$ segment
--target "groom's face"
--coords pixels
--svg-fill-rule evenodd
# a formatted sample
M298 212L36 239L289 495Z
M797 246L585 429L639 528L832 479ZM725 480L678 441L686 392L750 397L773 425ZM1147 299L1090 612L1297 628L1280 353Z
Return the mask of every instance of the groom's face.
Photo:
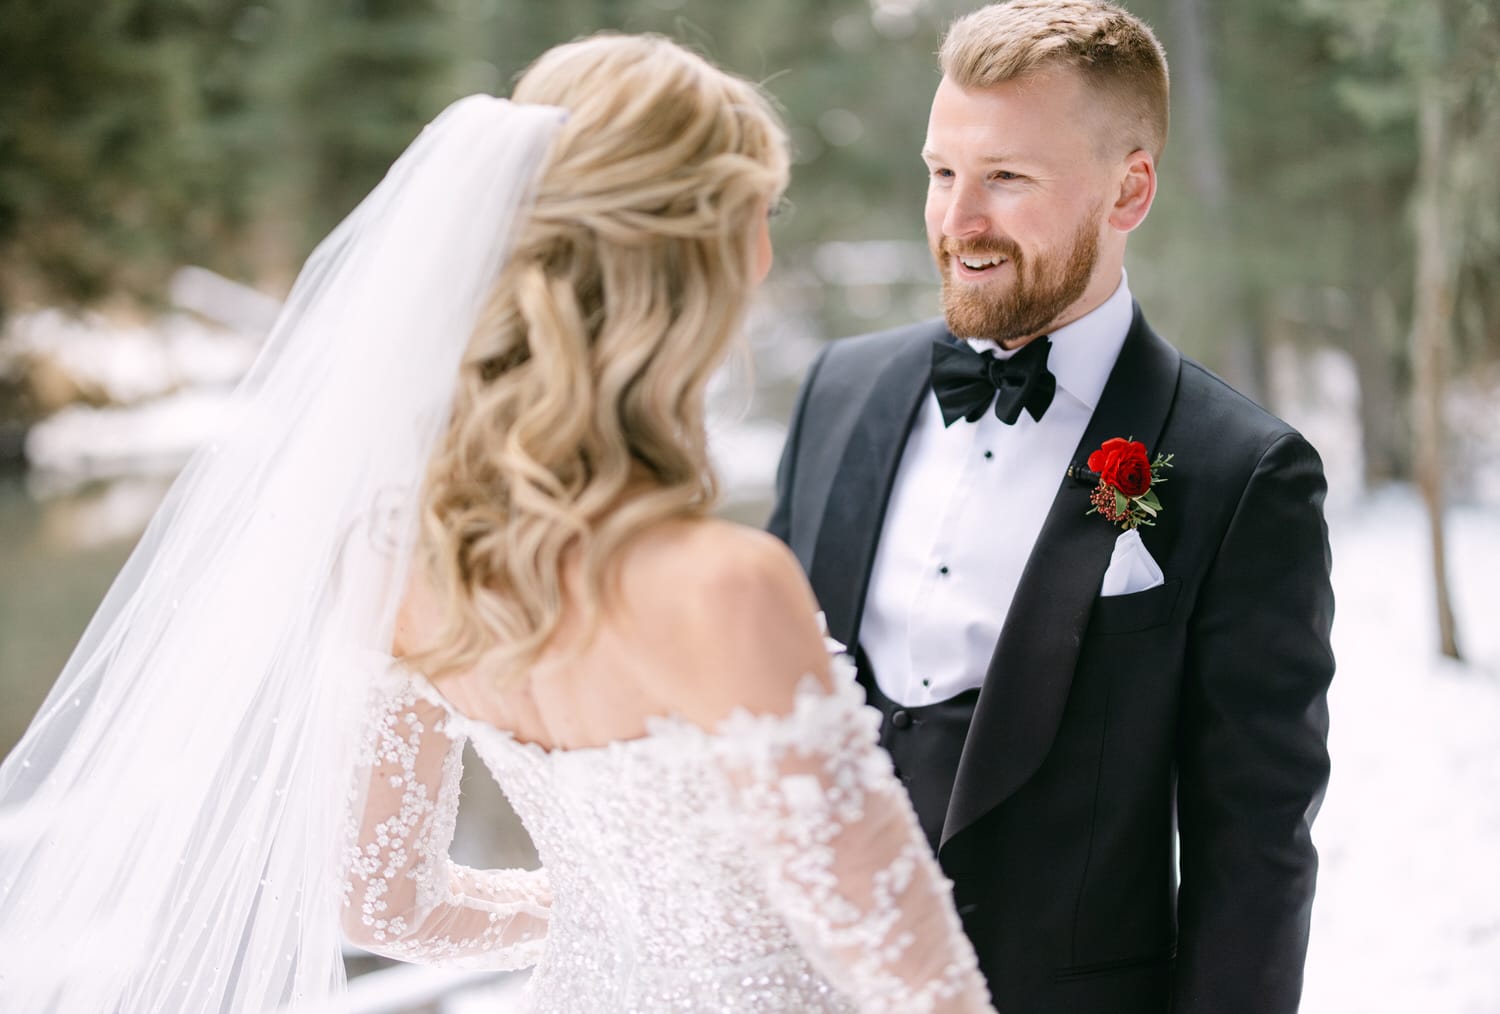
M1075 319L1091 307L1081 305L1099 266L1100 241L1105 229L1110 179L1095 133L1097 124L1082 77L1066 68L1044 70L988 88L966 90L944 77L934 98L923 156L930 172L925 225L941 277L943 305L950 331L959 336L991 338L1013 347Z

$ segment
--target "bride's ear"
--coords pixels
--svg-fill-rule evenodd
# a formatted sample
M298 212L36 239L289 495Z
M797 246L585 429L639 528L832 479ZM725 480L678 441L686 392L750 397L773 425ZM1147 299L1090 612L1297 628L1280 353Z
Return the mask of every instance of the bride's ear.
M426 569L418 558L409 563L408 576L396 617L390 654L400 659L431 648L433 633L442 628L442 618L436 594L429 581Z

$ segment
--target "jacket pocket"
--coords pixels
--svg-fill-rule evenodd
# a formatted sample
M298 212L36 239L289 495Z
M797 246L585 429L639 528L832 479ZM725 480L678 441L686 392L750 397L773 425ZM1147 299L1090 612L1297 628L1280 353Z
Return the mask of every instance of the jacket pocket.
M1151 628L1165 623L1170 619L1181 589L1181 578L1174 578L1157 587L1126 595L1098 597L1094 602L1089 628L1094 634L1105 635L1127 633Z
M1059 983L1121 975L1155 967L1171 965L1175 957L1175 947L1166 951L1140 957L1066 967L1054 972L1053 980Z

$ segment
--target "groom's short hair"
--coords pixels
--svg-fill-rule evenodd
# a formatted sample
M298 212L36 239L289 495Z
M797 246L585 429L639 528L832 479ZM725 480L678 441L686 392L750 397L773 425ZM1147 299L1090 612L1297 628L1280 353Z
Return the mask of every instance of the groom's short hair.
M981 8L953 22L944 38L939 55L942 74L964 89L983 89L1044 69L1061 66L1075 69L1107 104L1112 125L1119 131L1119 139L1130 146L1124 153L1144 148L1159 160L1166 143L1169 119L1169 86L1165 51L1149 27L1134 15L1105 0L1012 0Z

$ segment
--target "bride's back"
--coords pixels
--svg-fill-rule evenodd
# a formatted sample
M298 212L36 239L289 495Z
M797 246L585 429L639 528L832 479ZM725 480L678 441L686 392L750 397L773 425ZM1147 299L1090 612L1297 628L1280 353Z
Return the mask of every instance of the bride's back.
M466 740L499 783L537 848L547 886L546 946L536 952L527 1009L564 1011L745 1009L850 1012L856 1009L809 960L784 907L771 899L770 855L748 845L746 822L766 827L787 819L777 793L751 787L764 766L786 764L803 786L827 774L845 816L864 807L846 793L853 781L832 774L851 745L873 751L871 723L858 718L860 696L848 671L833 679L805 581L785 546L763 533L710 519L656 524L631 541L618 556L618 594L607 599L590 634L576 602L566 602L557 635L527 673L500 685L484 663L440 681L441 702L422 687L424 703L444 708L418 716L416 695L394 707L378 752L391 756L439 729L438 746ZM423 812L429 797L416 777L408 777L400 804L379 809L384 826L401 823L387 815ZM451 774L436 795L440 826L450 826L458 780ZM357 897L374 905L400 882L388 874L376 883L358 885ZM446 945L418 933L402 956L428 958ZM401 629L421 634L420 595L409 598ZM810 819L805 833L826 833L834 818L808 812L804 793L799 814ZM514 936L519 923L498 913L483 931ZM785 761L790 744L813 752ZM374 866L386 869L385 853L377 850ZM405 838L385 848L403 853Z
M582 616L577 568L569 568L558 630L534 664L508 681L491 657L436 681L443 695L458 712L550 751L595 747L645 736L650 717L677 716L707 728L739 706L753 711L784 710L800 677L811 674L826 684L828 663L814 620L815 603L795 559L776 539L758 531L716 520L680 520L657 524L633 538L618 555L615 593L604 598L592 627ZM430 591L415 583L402 613L396 642L424 643L440 626Z
M616 558L618 585L591 628L569 594L555 636L529 670L507 683L481 663L440 681L441 701L419 681L397 680L377 722L370 793L357 852L364 876L353 879L349 931L366 947L408 959L445 960L475 948L497 967L536 962L523 1004L527 1010L598 1010L971 1011L992 1010L944 881L876 735L879 716L865 705L847 658L829 664L800 567L783 544L760 532L710 520L678 520L650 526L625 545ZM478 874L445 866L465 740L494 774L535 843L542 871ZM430 635L424 624L421 592L409 596L401 630ZM499 905L486 895L486 877L500 877ZM440 885L424 906L420 885ZM444 772L436 788L418 772Z

